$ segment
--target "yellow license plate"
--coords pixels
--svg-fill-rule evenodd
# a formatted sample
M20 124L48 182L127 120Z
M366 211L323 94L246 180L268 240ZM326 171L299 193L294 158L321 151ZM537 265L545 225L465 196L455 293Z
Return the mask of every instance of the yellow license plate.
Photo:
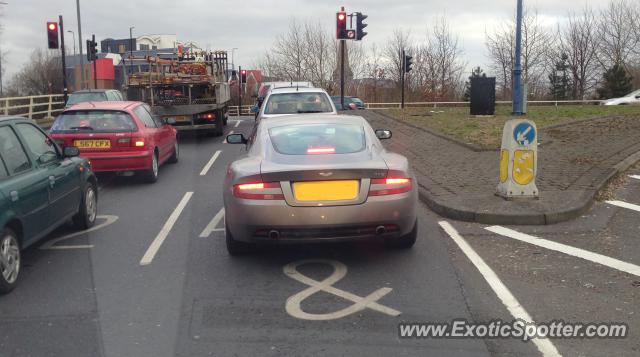
M74 142L74 146L75 146L82 149L93 148L110 148L111 146L111 141L109 140L75 140Z
M359 180L343 180L341 181L328 181L306 182L297 182L293 184L294 194L298 201L331 201L352 200L358 197L359 185Z
M186 116L177 116L173 118L177 121L175 122L188 122L190 121L190 117Z

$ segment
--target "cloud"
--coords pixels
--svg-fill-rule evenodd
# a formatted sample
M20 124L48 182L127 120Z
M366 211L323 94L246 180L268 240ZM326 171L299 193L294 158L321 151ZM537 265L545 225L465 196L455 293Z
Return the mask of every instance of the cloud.
M143 0L112 0L108 1L80 0L82 13L83 36L86 40L94 33L99 41L105 38L128 38L129 26L135 26L134 35L168 33L177 35L180 41L194 41L204 48L223 49L240 48L236 53L236 63L246 68L251 67L271 45L278 34L286 32L291 18L305 20L310 19L318 21L331 30L334 25L334 14L342 4L325 1L297 0L242 0L238 1L218 0L191 0L175 1ZM369 16L366 43L383 43L395 28L402 27L411 29L413 40L423 40L427 28L437 16L445 16L463 44L470 66L483 65L486 61L484 50L484 33L503 21L509 21L514 15L516 0L494 0L490 1L460 0L443 2L434 0L407 0L400 2L392 2L385 0L354 0L344 4L349 12L361 11ZM9 52L4 64L7 77L18 71L33 49L46 46L45 21L56 20L59 14L64 15L65 29L77 32L75 0L12 0L4 7L2 21L4 32L0 38L0 47ZM548 0L526 1L528 6L536 8L546 21L553 21L588 4L595 7L604 6L603 2L595 0L566 1ZM65 34L70 49L71 34Z

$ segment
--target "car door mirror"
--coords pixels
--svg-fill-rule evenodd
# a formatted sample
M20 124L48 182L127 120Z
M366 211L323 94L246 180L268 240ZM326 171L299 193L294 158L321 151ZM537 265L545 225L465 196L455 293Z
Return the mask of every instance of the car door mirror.
M165 125L175 125L177 123L175 119L176 118L169 117L171 118L166 118L164 121Z
M67 158L76 157L80 155L80 150L78 147L72 146L65 146L63 150L63 154L65 158Z
M253 105L250 109L250 113L255 114L259 112L259 109L258 105Z
M227 144L247 144L248 141L247 140L244 136L243 134L231 134L226 137Z
M640 99L640 95L638 95L634 97L637 99Z
M391 139L392 137L392 132L389 130L376 130L375 133L377 138L381 140Z

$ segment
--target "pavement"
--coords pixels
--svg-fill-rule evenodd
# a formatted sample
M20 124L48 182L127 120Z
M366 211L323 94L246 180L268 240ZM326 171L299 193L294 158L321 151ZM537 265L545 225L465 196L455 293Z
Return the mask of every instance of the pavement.
M180 163L161 167L159 181L149 185L134 177L100 176L99 229L75 235L65 226L23 253L24 269L19 286L10 295L0 296L0 356L38 356L314 356L637 356L640 351L639 274L586 259L569 248L588 250L637 267L640 262L637 236L639 210L598 202L589 214L567 223L536 227L505 227L565 245L561 250L553 250L513 239L491 231L483 224L447 221L421 204L418 210L418 241L412 250L388 250L380 242L263 248L251 255L231 258L225 250L222 208L222 182L227 164L242 154L243 146L224 144L224 138L200 138L184 134L181 138ZM630 327L627 339L558 339L523 342L514 338L399 338L398 326L400 322L420 323L465 320L470 322L511 321L525 313L538 323L549 321L623 323ZM299 273L318 282L334 276L340 268L344 276L331 285L337 292L318 291L300 302L300 310L309 314L333 314L377 292L376 303L400 314L365 308L332 320L311 321L289 307L291 300L310 286L284 273L286 265L311 261L296 268ZM628 178L612 198L640 206L640 179ZM254 119L243 116L240 121L230 120L226 132L249 133ZM155 246L153 257L144 263L142 258ZM460 233L456 238L442 227L448 226ZM159 245L153 244L164 231L166 239Z
M638 117L612 117L587 120L540 129L539 138L538 171L537 184L541 194L538 200L518 200L508 201L495 195L499 177L499 152L477 150L464 143L388 116L382 111L361 111L361 115L365 116L375 129L391 129L394 135L385 145L391 150L405 155L414 166L420 186L420 197L432 210L445 217L457 220L490 224L545 225L575 219L589 210L594 203L596 194L616 175L626 170L640 160L640 121Z

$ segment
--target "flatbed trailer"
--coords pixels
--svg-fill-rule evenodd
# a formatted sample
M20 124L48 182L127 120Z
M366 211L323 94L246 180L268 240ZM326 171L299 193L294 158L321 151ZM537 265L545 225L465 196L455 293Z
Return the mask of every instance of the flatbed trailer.
M127 96L129 100L137 100L146 102L151 106L153 113L170 122L180 131L200 131L215 135L222 135L228 118L228 109L231 98L226 69L228 62L226 50L206 53L202 52L188 57L177 57L168 59L157 56L148 56L130 59L140 69L128 76L127 87Z

